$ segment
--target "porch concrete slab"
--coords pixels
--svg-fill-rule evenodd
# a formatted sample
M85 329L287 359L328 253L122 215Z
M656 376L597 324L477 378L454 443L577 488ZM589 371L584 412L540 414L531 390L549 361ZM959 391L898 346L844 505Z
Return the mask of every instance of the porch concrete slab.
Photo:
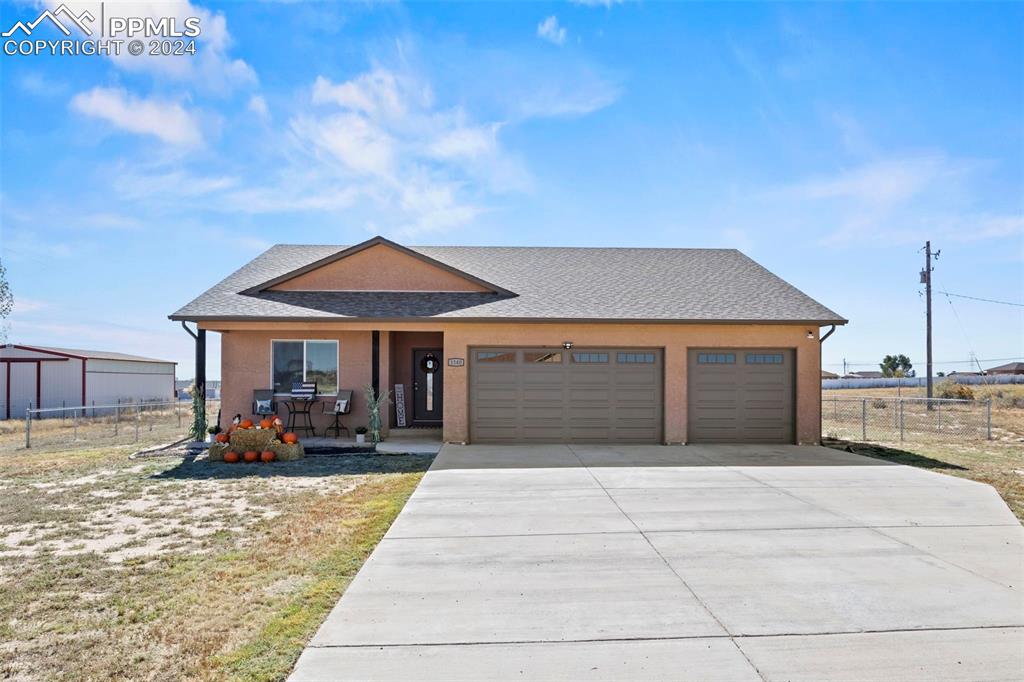
M388 538L477 536L616 532L635 532L635 527L603 490L596 488L588 489L509 491L484 495L460 495L453 491L448 495L440 495L437 490L424 494L416 494L407 502L406 512L398 518L387 533Z
M648 533L652 543L730 632L739 635L794 634L932 628L1015 626L1024 624L1024 592L1008 588L870 529L830 529Z
M763 483L752 479L737 472L730 471L719 466L706 465L701 467L695 466L680 467L670 466L644 466L630 467L622 466L589 468L589 472L601 486L608 489L619 488L638 488L647 489L670 488L753 488L764 487Z
M440 440L389 440L381 442L376 445L376 452L380 454L418 454L435 455L440 452L443 444Z
M706 487L685 490L650 488L608 489L607 493L642 531L775 529L798 528L822 528L858 525L846 518L797 499L787 493L762 486L751 488L729 487L714 487L710 484Z
M382 541L312 641L312 646L479 643L685 637L723 635L722 629L638 532L625 534L511 536L488 538L390 539Z
M1017 524L1002 526L978 526L957 528L943 527L910 527L881 529L884 534L965 569L1016 590L1024 590L1024 530Z
M1021 525L992 487L972 483L968 486L952 485L947 486L827 487L803 487L786 489L793 495L804 501L859 523L871 526L920 526Z
M406 681L412 678L426 682L479 682L506 680L577 680L600 681L636 680L694 680L728 682L757 681L761 679L734 644L726 638L708 639L656 640L468 645L405 646L388 648L385 656L379 647L308 648L299 660L291 680L301 682L345 679Z
M751 638L739 638L735 641L767 681L808 682L862 682L866 680L924 680L939 682L970 680L978 682L1008 682L1020 680L1024 669L1024 628L999 628L995 629L970 629Z

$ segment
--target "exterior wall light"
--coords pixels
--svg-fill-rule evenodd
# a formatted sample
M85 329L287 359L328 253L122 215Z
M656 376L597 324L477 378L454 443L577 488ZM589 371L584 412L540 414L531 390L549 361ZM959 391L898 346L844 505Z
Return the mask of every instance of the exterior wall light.
M564 341L562 345L564 349L568 350L572 348L574 344L570 341Z
M814 334L812 330L808 330L807 333L807 338L810 339L814 339Z

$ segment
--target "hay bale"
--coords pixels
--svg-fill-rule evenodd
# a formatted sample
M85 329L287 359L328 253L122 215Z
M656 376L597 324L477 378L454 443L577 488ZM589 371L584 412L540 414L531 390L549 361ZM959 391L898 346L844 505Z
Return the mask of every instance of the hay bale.
M230 439L230 443L231 449L237 452L242 453L250 450L259 452L268 449L271 441L276 439L276 431L272 429L240 429L231 434Z
M230 448L229 444L217 443L212 443L208 449L208 461L213 462L222 462L224 455Z
M280 443L274 443L268 447L275 452L278 461L293 461L304 457L304 449L301 443L292 444Z

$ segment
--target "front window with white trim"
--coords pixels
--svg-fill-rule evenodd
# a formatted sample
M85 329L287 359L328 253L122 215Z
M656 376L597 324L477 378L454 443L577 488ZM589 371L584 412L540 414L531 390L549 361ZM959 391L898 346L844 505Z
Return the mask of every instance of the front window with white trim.
M317 393L324 395L338 394L338 340L273 340L272 345L272 371L273 391L278 394L287 394L291 392L293 384L301 382L317 382Z

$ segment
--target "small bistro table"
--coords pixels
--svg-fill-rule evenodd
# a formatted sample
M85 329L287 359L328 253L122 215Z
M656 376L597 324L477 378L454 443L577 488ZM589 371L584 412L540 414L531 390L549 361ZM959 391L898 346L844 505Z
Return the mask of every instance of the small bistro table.
M311 411L313 404L318 401L314 398L293 398L282 401L288 410L289 413L286 427L287 431L294 432L301 430L309 433L313 436L317 435L311 419Z

